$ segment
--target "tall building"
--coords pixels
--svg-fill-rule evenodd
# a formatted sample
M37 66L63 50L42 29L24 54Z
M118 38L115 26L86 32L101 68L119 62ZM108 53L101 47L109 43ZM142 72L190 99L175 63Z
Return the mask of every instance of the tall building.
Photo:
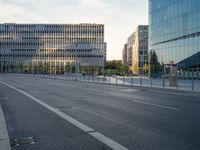
M128 65L130 65L130 67L133 73L136 74L144 74L145 69L144 67L148 65L148 25L139 25L134 33L129 37L127 42L128 56Z
M0 24L0 68L1 72L27 72L34 73L38 72L49 73L55 73L74 72L79 73L84 66L94 66L98 67L101 72L103 72L106 59L106 44L104 41L104 25L100 24Z
M135 38L135 33L131 34L131 35L127 40L127 65L131 66L130 67L130 70L132 70L131 67L132 69L131 65L132 67L132 59L133 45Z
M127 44L125 44L122 51L122 63L123 65L127 65L128 64L127 61Z
M200 0L149 0L149 41L150 63L150 69L151 75L166 73L167 68L171 65L177 66L178 70L181 71L187 70L190 68L196 68L200 67Z
M148 26L146 25L139 25L136 30L135 33L135 38L133 46L132 59L132 69L134 73L139 74L143 74L144 68L145 63L147 66L148 62Z

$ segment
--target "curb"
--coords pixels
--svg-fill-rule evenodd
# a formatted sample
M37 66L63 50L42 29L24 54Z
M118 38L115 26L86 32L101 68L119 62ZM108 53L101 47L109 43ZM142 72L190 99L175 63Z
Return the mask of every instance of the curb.
M1 105L0 106L0 150L11 150L10 142L8 133L6 124L4 116Z

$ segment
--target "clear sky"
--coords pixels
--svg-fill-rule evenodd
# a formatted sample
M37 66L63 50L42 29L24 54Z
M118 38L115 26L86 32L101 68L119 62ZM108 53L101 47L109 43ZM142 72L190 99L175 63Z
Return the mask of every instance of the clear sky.
M127 40L127 39L134 31L139 24L148 24L148 0L0 0L0 23L98 23L105 24L105 40L107 43L107 60L117 59L121 59L122 51L123 46Z

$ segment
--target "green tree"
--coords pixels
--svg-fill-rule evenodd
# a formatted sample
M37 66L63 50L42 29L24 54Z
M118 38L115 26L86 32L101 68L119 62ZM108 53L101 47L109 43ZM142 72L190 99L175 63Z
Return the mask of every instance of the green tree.
M150 57L150 76L153 76L151 75L156 76L160 74L162 70L162 66L161 65L158 61L157 54L156 55L155 51L150 51L150 55L149 53Z
M93 68L93 75L99 75L99 69L98 65L94 65Z
M129 66L123 65L121 65L119 69L120 73L124 75L128 73L129 71L130 73L130 70Z
M139 68L138 64L134 64L132 67L132 69L133 73L138 74Z
M143 71L144 75L148 74L149 68L149 66L146 62L143 67Z
M122 65L122 61L120 60L110 60L112 61L107 61L106 63L106 67L104 68L109 69L119 69Z

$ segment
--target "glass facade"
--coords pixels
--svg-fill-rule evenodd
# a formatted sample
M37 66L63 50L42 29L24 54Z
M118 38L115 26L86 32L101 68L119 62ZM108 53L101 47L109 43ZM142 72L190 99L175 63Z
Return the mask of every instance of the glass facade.
M200 67L200 0L149 0L149 38L150 70L151 73L163 73L164 67L172 63L176 65L178 69L195 68Z

